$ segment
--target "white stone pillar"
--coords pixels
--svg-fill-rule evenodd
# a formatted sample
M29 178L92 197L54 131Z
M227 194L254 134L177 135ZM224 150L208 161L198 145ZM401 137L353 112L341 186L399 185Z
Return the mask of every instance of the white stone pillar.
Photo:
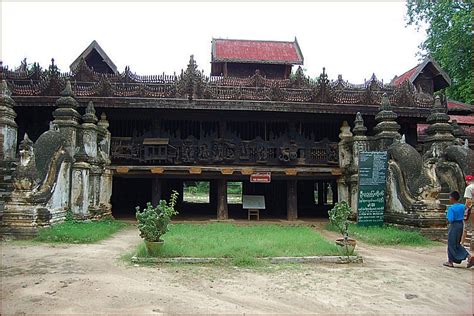
M76 162L73 166L72 176L71 191L71 209L74 217L85 219L90 217L89 210L89 179L90 165L86 162Z
M9 89L5 80L2 80L0 86L0 157L0 161L11 161L15 160L16 156L17 138L17 125L15 121L16 114L13 108L15 106L15 102L11 97L11 93Z

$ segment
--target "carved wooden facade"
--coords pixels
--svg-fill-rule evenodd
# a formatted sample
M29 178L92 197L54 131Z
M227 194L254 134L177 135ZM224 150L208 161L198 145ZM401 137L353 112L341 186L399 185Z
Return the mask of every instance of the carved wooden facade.
M163 138L131 137L112 137L111 156L113 161L120 163L153 165L168 164L195 164L206 165L215 164L238 165L285 165L289 166L302 165L323 165L328 164L337 165L338 161L337 143L330 142L326 139L320 142L300 142L289 140L264 141L260 138L247 141L239 139L207 138L201 140L191 136L183 140Z

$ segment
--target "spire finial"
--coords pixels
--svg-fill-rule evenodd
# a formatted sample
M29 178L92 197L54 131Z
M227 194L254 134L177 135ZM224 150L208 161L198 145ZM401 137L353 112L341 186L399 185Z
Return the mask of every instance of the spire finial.
M11 96L11 92L8 87L7 81L6 80L2 80L0 86L0 93L1 97L9 97Z
M73 96L73 93L71 83L69 79L68 80L67 78L66 83L64 90L63 90L60 95L64 97Z
M388 95L386 94L388 93L383 93L381 103L380 110L390 110L391 107Z
M356 117L354 121L354 126L353 131L354 135L359 136L364 136L367 130L367 128L365 127L363 118L361 113L359 112L357 112Z
M96 115L95 109L92 101L89 101L89 102L86 108L85 113L83 116L83 119L84 123L90 123L94 124L98 122Z

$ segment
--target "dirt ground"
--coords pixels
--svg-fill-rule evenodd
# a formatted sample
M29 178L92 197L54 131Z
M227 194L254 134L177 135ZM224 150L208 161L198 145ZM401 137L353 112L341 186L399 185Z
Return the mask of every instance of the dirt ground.
M102 242L90 245L55 245L12 242L2 243L1 282L1 314L75 314L79 313L142 314L176 313L187 314L382 314L427 314L432 315L473 314L473 271L465 269L465 264L454 269L445 268L441 265L445 257L445 247L415 248L386 248L358 245L358 250L365 260L363 264L342 265L332 264L309 264L278 266L250 269L216 266L134 266L123 261L121 257L124 253L129 252L141 241L135 228L129 228Z

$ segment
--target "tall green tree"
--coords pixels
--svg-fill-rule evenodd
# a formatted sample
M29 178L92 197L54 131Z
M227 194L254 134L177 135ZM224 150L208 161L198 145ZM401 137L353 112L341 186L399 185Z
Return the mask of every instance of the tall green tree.
M462 1L458 0L407 0L407 25L412 25L418 28L426 25L427 38L420 46L422 56L431 55L449 75L452 79L452 83L450 87L446 89L446 94L448 98L468 103L472 103L472 67L474 60L472 54L473 43L472 16L473 5L471 0Z

